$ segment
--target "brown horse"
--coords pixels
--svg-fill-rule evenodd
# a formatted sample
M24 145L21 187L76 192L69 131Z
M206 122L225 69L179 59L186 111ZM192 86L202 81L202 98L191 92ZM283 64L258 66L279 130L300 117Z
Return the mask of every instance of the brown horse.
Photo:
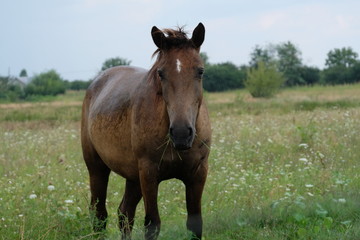
M175 30L167 29L162 31L153 26L151 33L154 43L158 48L155 53L157 60L149 71L133 67L115 67L102 72L92 83L86 93L82 110L81 135L83 154L90 177L91 199L91 208L95 211L94 230L98 231L105 230L107 213L105 204L109 174L113 171L126 179L125 193L118 209L119 219L119 226L122 233L122 239L129 239L133 225L136 207L141 198L144 197L145 213L145 239L157 239L160 229L160 220L157 203L158 186L161 181L173 178L180 179L186 185L187 221L187 227L192 233L192 239L201 239L202 231L201 198L207 175L209 149L211 138L211 129L207 108L202 99L202 78L204 70L204 66L199 54L200 48L204 40L205 32L204 26L200 23L195 29L190 40L181 29Z

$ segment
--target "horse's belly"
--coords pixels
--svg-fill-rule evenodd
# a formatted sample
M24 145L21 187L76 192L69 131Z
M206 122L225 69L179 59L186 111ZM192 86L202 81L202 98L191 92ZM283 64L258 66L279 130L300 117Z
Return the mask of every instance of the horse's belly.
M137 161L134 156L131 145L131 136L130 127L127 127L126 121L120 122L120 121L116 124L112 124L104 122L104 120L96 120L91 123L90 134L91 140L97 152L103 161L111 170L127 179L134 180L138 180L138 165Z

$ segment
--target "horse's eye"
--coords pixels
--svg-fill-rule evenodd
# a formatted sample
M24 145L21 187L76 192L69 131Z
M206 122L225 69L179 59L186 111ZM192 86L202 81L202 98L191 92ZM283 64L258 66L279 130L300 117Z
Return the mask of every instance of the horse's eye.
M198 74L201 78L204 73L204 68L198 68Z
M160 69L158 69L157 72L159 77L162 79L164 78L164 74L162 70Z

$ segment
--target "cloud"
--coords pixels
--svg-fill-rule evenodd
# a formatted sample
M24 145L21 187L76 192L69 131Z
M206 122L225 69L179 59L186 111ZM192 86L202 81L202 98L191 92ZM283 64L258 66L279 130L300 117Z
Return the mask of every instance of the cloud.
M288 31L292 32L297 31L311 33L318 35L321 34L332 36L350 33L350 31L357 31L360 19L356 13L352 13L346 10L346 14L342 8L335 4L330 5L328 4L308 4L304 5L300 5L288 7L274 11L264 12L257 17L256 22L256 26L259 31L280 31L284 33Z
M272 13L268 13L261 16L260 17L258 21L258 24L260 28L265 30L270 29L280 24L286 20L286 18L288 18L287 14L283 12L270 12Z
M118 1L114 0L83 0L83 2L82 0L80 4L82 7L89 8L94 8L100 6L108 5L109 4L115 3Z
M318 3L312 3L306 2L304 3L283 5L275 8L263 8L256 12L232 15L215 18L211 18L206 25L208 32L205 50L209 52L210 60L213 61L213 56L217 56L216 61L223 61L228 59L237 62L246 62L251 49L257 44L264 45L271 43L276 44L287 41L290 41L299 47L303 53L303 57L306 64L313 64L322 68L327 52L336 47L352 46L356 51L359 45L354 41L360 33L360 16L356 11L356 5L350 8L346 5L342 4L322 2ZM231 46L233 50L225 52L223 47L217 48L213 46Z
M81 2L73 3L76 9L81 12L93 12L95 17L99 16L110 15L112 19L116 20L120 23L133 24L146 23L153 20L160 12L163 8L163 0L134 0L128 1L120 0L82 0Z

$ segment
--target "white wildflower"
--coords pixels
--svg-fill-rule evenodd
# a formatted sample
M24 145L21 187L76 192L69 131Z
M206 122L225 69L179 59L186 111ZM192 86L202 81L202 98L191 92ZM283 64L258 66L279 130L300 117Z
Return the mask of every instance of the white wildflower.
M52 185L50 185L46 188L50 191L56 190L54 189L56 188Z
M340 203L346 203L346 199L344 198L339 198L338 201Z
M64 203L72 204L74 201L70 199L68 199L64 201L66 202Z
M302 143L297 146L307 149L308 148L308 144L304 143Z
M298 160L306 163L309 161L305 158L301 158Z
M314 187L314 185L310 184L305 184L305 187L310 188Z
M335 183L340 185L345 184L345 181L337 179L335 182Z
M36 194L30 194L29 197L30 199L34 199L38 197L37 196Z

